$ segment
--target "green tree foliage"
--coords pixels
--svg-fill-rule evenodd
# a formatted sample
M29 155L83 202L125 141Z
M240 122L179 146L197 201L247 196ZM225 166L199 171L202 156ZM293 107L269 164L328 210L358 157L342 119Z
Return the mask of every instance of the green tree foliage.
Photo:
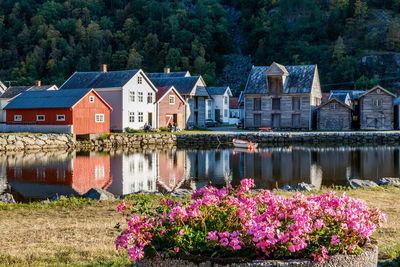
M39 79L46 83L55 83L60 84L75 71L88 71L99 70L100 64L108 64L110 70L133 69L141 68L148 72L160 71L166 66L171 67L173 71L188 70L195 74L205 75L209 84L215 84L216 70L223 67L222 55L232 52L232 38L226 12L217 0L196 0L190 1L168 0L86 0L24 0L20 1L2 0L0 5L0 74L2 79L17 80L20 84L29 83Z

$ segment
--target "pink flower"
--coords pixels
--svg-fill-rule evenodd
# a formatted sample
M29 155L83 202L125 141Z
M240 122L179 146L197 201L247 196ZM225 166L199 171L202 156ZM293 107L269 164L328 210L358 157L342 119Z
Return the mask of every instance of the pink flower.
M229 242L227 238L222 238L220 241L221 244L223 244L221 245L225 247L226 246L230 243Z
M208 232L208 234L207 239L216 241L217 239L218 241L217 231L212 231Z
M340 242L340 240L339 240L337 235L332 235L331 238L331 242L329 242L333 245L338 245Z
M177 247L174 249L175 253L178 253L179 251L179 247Z

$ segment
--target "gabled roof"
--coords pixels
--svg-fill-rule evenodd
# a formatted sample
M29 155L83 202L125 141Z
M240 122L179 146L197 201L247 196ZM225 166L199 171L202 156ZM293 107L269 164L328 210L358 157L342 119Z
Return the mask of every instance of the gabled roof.
M70 108L72 107L87 94L92 91L107 105L110 110L112 110L111 106L101 98L95 90L91 89L77 89L73 90L62 90L40 91L25 91L23 92L6 106L4 109L30 109L53 108Z
M163 87L158 87L158 92L156 94L156 103L161 101L171 90L175 92L177 96L181 99L181 101L185 102L185 101L179 93L175 88L174 86L167 86Z
M241 91L239 97L239 105L245 104L244 103L244 91Z
M366 92L367 91L361 90L332 90L331 93L333 92L338 94L343 93L348 93L350 96L351 100L357 100L360 96Z
M311 92L317 65L300 65L296 66L284 66L289 74L286 78L283 90L283 94L310 94ZM250 72L246 86L244 94L268 94L268 91L265 73L268 70L269 66L253 66Z
M317 107L319 109L333 102L339 103L341 105L351 110L352 110L350 106L346 104L334 97L332 98L327 102Z
M351 102L351 99L349 93L344 93L338 92L340 93L333 91L332 90L329 98L330 101L333 98L335 98L342 102L343 103L347 104L346 101L346 100L350 100Z
M229 100L229 108L232 109L238 109L239 107L239 97L230 97Z
M277 76L275 75L282 76L288 76L289 74L286 68L282 65L275 62L273 62L265 72L264 74L268 76Z
M231 96L232 96L231 90L230 90L229 86L225 86L223 87L207 87L207 89L210 95L212 96L223 95L228 91L228 95Z
M0 91L5 91L7 88L0 80Z
M23 92L28 91L45 91L50 89L55 90L57 90L58 89L56 85L45 85L43 86L12 86L7 89L0 97L0 99L10 99L15 97Z
M372 92L378 89L382 90L382 91L391 96L394 98L396 98L396 96L382 87L378 85L373 88L369 90L363 94L359 96L359 98L363 97Z
M150 79L153 84L157 87L174 86L178 92L182 95L187 95L196 93L194 92L193 92L197 83L199 79L202 79L201 76L193 76L189 77L180 77L158 78L152 78Z
M75 72L59 89L70 89L93 88L121 88L132 79L133 76L137 74L140 70L124 70L122 71L117 71L101 72L103 71L95 72Z
M174 72L164 73L166 72L158 73L146 73L146 74L150 79L155 78L164 78L181 77L190 77L191 75L188 70L183 72Z

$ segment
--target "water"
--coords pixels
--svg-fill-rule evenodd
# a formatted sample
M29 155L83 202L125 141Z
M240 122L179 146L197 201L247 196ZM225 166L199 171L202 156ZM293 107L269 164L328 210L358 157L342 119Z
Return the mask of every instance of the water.
M270 189L304 182L313 184L319 188L323 185L345 185L347 179L353 178L373 180L383 177L399 177L400 147L347 147L315 148L295 146L289 147L259 149L254 154L233 149L211 150L180 150L165 152L134 153L118 152L105 153L85 152L56 152L29 154L0 155L0 191L5 189L7 183L19 200L27 200L51 198L57 195L81 195L93 187L105 189L116 195L124 195L140 191L165 192L179 188L198 189L211 183L218 186L225 185L228 179L233 185L239 184L242 178L254 178L257 187Z

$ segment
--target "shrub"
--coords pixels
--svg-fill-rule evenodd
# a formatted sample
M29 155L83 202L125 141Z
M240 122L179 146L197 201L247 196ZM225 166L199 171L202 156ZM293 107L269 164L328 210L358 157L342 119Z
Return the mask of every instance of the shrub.
M350 198L345 193L338 197L334 191L319 196L313 195L307 198L299 192L289 199L275 195L267 190L256 193L249 190L255 185L252 179L244 179L238 188L234 189L230 186L219 189L209 186L194 192L190 200L180 202L172 200L161 200L159 206L154 208L139 202L121 202L118 206L118 211L130 214L141 214L128 217L128 228L119 235L115 242L117 249L126 247L132 260L155 256L157 252L161 252L167 257L177 257L185 259L198 259L199 255L204 258L236 258L242 260L264 259L307 258L322 262L330 256L342 253L359 253L361 248L377 228L381 226L386 217L377 209L370 209L363 200Z
M159 130L163 132L168 132L169 131L168 127L160 127Z

